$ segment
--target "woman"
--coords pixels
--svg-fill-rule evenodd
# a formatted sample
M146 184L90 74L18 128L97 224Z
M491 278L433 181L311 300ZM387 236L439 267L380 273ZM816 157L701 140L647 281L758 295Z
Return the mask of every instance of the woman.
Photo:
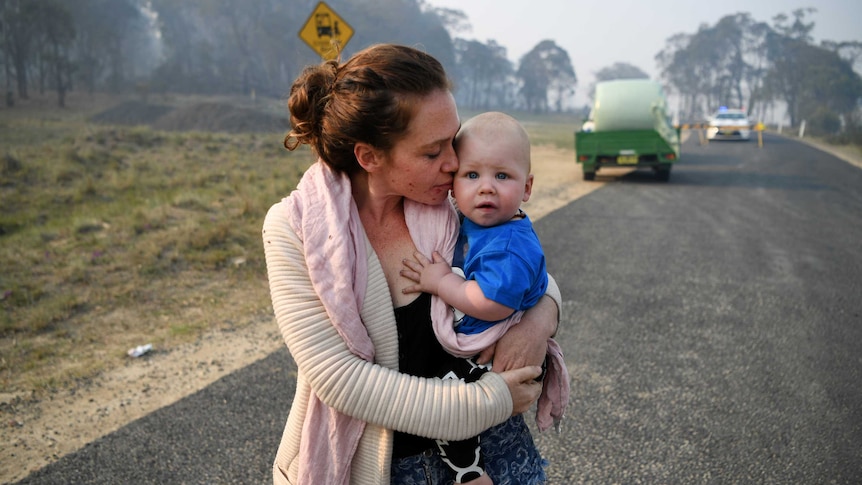
M434 438L458 440L482 433L492 456L486 456L487 471L496 483L542 483L542 460L520 415L538 398L542 386L535 381L557 321L557 305L546 296L497 344L493 372L470 384L427 378L448 354L436 343L430 319L452 317L432 310L430 296L401 293L412 282L400 276L402 261L418 250L428 255L435 250L451 255L457 231L457 217L447 198L458 163L451 144L460 124L448 80L436 59L413 48L378 44L359 53L343 65L333 60L307 68L293 84L288 104L293 128L284 141L289 150L308 143L319 157L290 196L271 208L264 223L263 235L273 305L280 330L298 367L297 389L274 465L274 483L365 484L451 482L451 473L434 452ZM557 286L552 282L548 293L559 301ZM479 358L486 362L494 348Z

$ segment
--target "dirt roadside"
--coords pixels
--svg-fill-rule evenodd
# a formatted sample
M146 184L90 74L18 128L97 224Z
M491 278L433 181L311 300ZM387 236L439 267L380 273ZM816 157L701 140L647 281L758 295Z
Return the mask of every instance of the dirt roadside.
M204 335L195 342L169 352L156 351L136 359L129 358L115 369L100 376L83 388L59 392L37 402L21 404L21 396L0 396L0 483L13 482L102 436L205 387L220 378L268 355L283 345L274 322L266 318L251 323L240 332L213 332ZM583 182L572 151L543 146L533 148L534 191L530 201L523 206L532 219L537 220L556 209L603 186L602 182ZM857 150L821 146L809 142L861 168L862 157Z

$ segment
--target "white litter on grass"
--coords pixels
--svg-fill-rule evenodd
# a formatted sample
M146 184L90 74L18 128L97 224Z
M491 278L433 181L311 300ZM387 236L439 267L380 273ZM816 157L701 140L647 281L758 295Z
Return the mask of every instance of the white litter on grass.
M139 357L151 351L154 345L151 344L144 344L146 345L141 345L131 349L127 352L130 357L135 358Z

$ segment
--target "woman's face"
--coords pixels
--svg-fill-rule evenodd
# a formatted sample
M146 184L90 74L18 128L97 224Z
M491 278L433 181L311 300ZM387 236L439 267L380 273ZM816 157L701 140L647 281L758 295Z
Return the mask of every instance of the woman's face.
M424 204L436 205L445 201L452 186L454 175L458 168L458 161L453 148L454 137L461 125L452 93L446 90L439 90L420 99L416 104L414 117L410 122L406 134L392 148L387 155L387 163L381 173L385 178L390 192Z

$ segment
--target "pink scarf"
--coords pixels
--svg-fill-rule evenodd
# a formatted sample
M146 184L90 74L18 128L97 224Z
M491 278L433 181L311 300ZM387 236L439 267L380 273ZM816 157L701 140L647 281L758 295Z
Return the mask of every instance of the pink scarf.
M285 201L286 214L292 228L303 242L310 279L334 326L350 350L359 357L370 362L374 362L374 348L360 315L366 290L368 272L365 235L352 194L350 180L346 174L335 171L319 160L305 172L297 188ZM329 407L312 393L309 399L300 446L300 459L299 483L324 484L348 484L350 479L350 465L366 423ZM437 206L428 206L404 199L405 218L414 243L425 255L437 250L451 259L458 232L458 219L453 207L448 202ZM452 317L450 312L445 317L452 326Z

